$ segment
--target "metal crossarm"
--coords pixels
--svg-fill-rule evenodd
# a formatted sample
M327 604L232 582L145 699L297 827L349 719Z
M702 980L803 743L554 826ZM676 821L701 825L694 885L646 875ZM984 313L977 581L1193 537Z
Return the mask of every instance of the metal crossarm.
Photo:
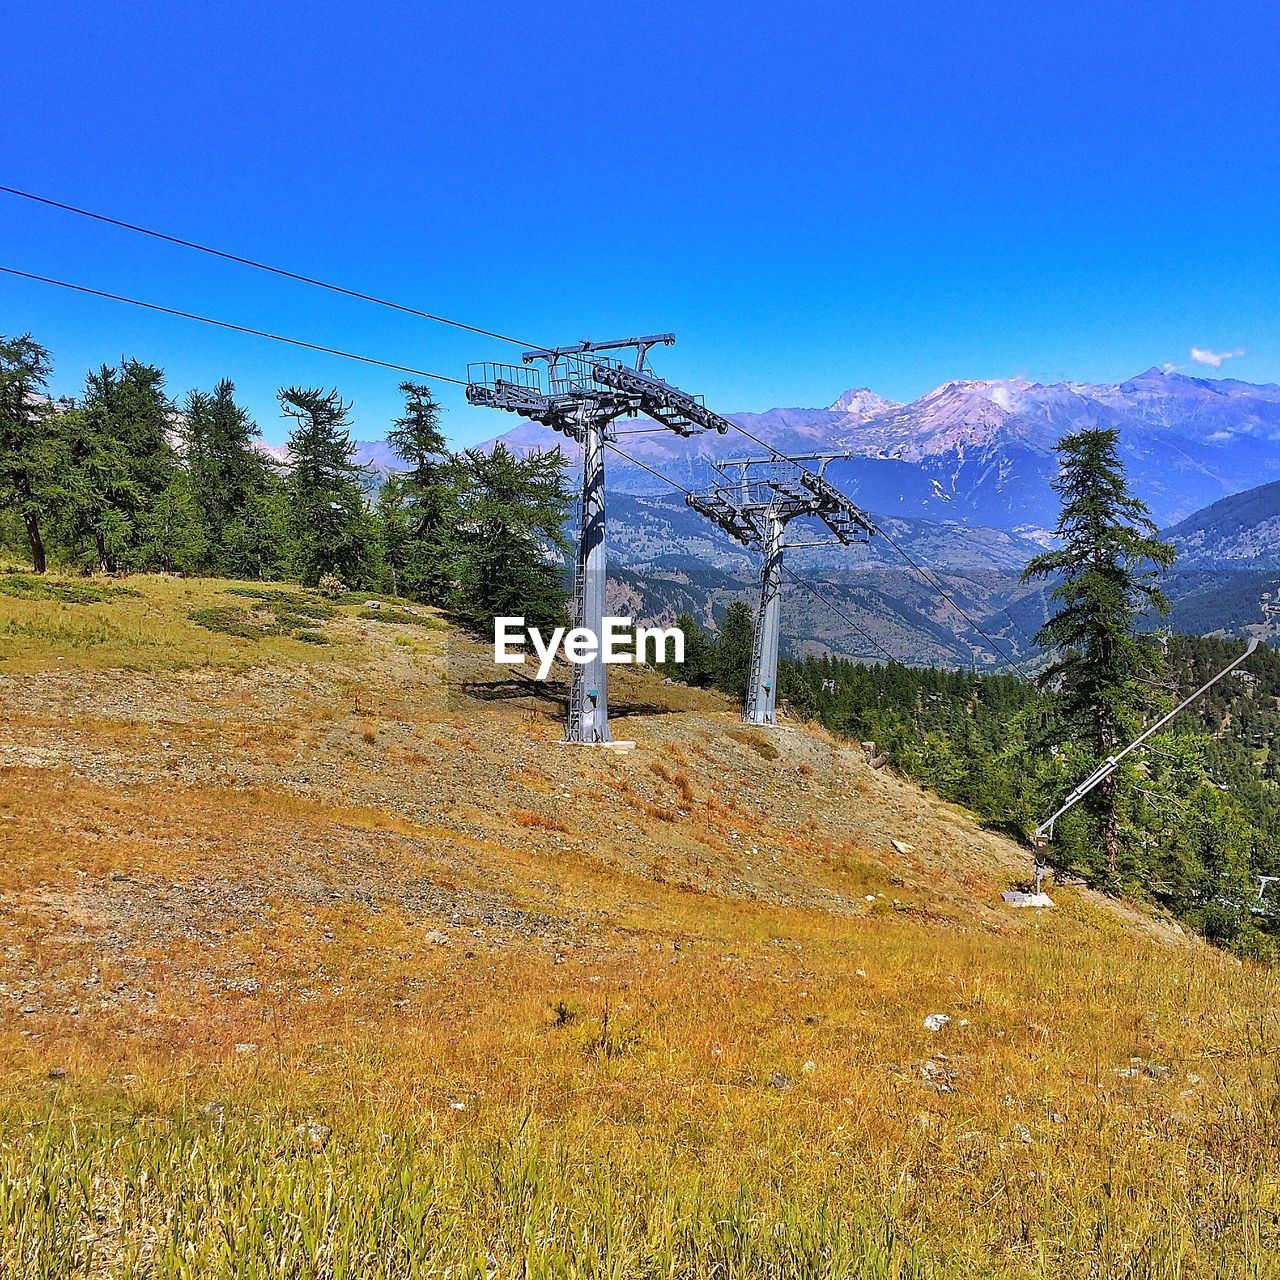
M818 500L819 506L815 512L831 530L842 544L865 541L877 533L877 528L872 520L819 473L804 471L799 475L800 483Z
M646 371L602 360L594 365L592 372L596 382L637 398L639 411L682 436L689 436L705 430L713 430L723 435L732 424L728 420L706 408L701 397L687 393Z
M744 546L758 544L762 537L755 520L736 505L719 490L714 490L704 494L690 493L686 498L687 505L715 523L733 538Z

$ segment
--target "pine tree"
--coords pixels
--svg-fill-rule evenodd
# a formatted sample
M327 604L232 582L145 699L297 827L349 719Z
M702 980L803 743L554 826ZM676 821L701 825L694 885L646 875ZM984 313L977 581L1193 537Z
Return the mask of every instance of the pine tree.
M51 367L51 355L28 334L13 338L0 338L0 506L14 510L22 521L35 573L44 573L47 562L42 527L50 512L55 492L60 461L56 411L45 394Z
M284 414L297 422L288 440L291 468L286 485L291 556L294 573L305 584L315 586L325 574L333 574L349 586L366 585L372 576L370 523L364 500L361 469L353 462L354 446L348 434L350 407L337 392L293 387L280 390L279 398Z
M692 687L706 687L713 679L716 647L712 638L706 634L695 617L687 612L681 612L676 617L674 625L683 633L685 643L683 663L668 662L660 665L659 669L663 675L678 680Z
M455 472L439 422L442 410L425 385L405 381L399 388L406 397L406 409L387 436L389 444L407 468L405 473L390 477L379 496L378 513L383 552L395 591L432 603L443 603L449 588L447 565L447 517L452 500L451 479Z
M1129 492L1117 448L1117 431L1090 428L1059 440L1060 473L1054 484L1063 504L1055 532L1061 546L1031 559L1022 580L1053 579L1050 598L1060 606L1036 636L1037 643L1053 649L1057 657L1041 678L1042 686L1054 688L1056 721L1066 737L1084 743L1098 764L1117 750L1151 704L1151 685L1144 679L1159 667L1159 648L1136 628L1139 615L1150 608L1166 613L1168 605L1156 582L1173 562L1175 549L1160 541L1146 506ZM1090 805L1111 880L1116 879L1120 846L1120 782L1115 775L1091 792Z
M194 390L187 395L180 429L184 447L185 473L182 484L192 524L189 538L195 550L195 571L217 576L262 577L280 562L283 551L267 507L271 493L280 484L272 461L254 446L261 433L245 409L236 404L234 383L224 378L211 393Z
M451 530L448 552L453 581L452 603L459 612L481 628L489 625L495 616L523 616L529 625L542 628L564 624L568 594L564 588L563 561L570 549L564 531L571 500L564 483L563 458L559 450L534 453L521 458L499 443L490 453L473 450L461 455L453 469L454 504L447 520Z
M75 544L91 543L93 560L103 573L148 568L146 548L155 544L147 528L147 520L173 481L178 462L170 438L175 416L165 392L162 370L128 359L117 369L105 365L88 375L82 400L66 417L67 462L62 484L60 514L67 537Z
M717 638L714 668L714 683L719 689L745 701L748 688L755 623L752 608L742 601L734 601L728 608Z

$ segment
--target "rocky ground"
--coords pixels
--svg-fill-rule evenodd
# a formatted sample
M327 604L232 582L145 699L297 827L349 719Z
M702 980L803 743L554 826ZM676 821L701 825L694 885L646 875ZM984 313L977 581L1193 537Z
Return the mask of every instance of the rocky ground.
M601 751L560 745L558 689L496 675L483 647L455 633L429 628L427 610L419 627L342 618L331 627L347 656L323 663L143 672L54 661L44 672L0 676L0 815L9 856L0 907L25 943L9 944L0 992L12 1012L87 1017L94 1007L151 1007L144 951L186 954L193 964L166 970L171 984L215 979L230 991L246 980L232 942L274 915L357 903L374 913L390 906L441 946L494 947L528 941L559 955L598 944L597 935L666 884L688 893L859 917L881 912L995 932L1036 927L1001 907L1000 890L1028 876L1027 854L887 771L868 768L859 749L795 723L769 733L744 729L725 701L622 671L614 681L614 736L636 741L634 751ZM109 993L80 969L117 961L124 975ZM1077 909L1098 906L1076 890ZM64 959L50 968L48 942Z

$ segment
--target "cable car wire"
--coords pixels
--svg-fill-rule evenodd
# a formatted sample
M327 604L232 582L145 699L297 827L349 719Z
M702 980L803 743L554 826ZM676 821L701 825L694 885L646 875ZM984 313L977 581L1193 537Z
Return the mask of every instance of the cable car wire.
M278 334L97 289L0 265L0 272L16 277L134 306L140 308L290 345L428 379L464 386L468 384L463 380Z
M499 332L466 323L197 242L4 184L0 184L0 192L262 271L294 281L528 349L539 346ZM464 380L422 371L225 322L8 268L0 268L7 273L236 331L466 387ZM923 565L914 560L887 532L878 530L889 545L912 566L916 573L975 629L997 655L1029 682L1031 676ZM757 435L729 419L735 430L782 461L793 461Z
M126 221L0 183L0 192L5 193L116 227L315 287L500 341L527 348L538 346L499 332L473 325L309 276L241 255Z
M845 612L812 584L798 575L788 566L784 564L781 569L795 582L808 590L851 626L891 662L895 660L885 647L876 640ZM624 452L611 443L607 443L609 448L625 460L638 466L688 496L693 492L656 469Z

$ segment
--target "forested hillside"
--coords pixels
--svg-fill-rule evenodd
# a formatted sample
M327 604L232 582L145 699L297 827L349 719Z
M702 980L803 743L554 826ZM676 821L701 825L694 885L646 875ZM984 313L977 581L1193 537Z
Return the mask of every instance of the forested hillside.
M1254 954L1271 955L1278 923L1270 893L1259 900L1258 874L1275 874L1280 859L1280 654L1265 647L1153 739L1134 766L1124 814L1125 842L1117 890L1167 907L1214 940ZM812 717L845 737L874 742L896 768L977 813L991 827L1025 838L1094 766L1082 751L1053 739L1048 695L1016 677L889 665L877 666L825 658L783 664L780 691L798 713ZM1162 704L1171 707L1239 654L1241 646L1214 639L1176 635L1169 641ZM1099 845L1086 815L1076 810L1060 823L1050 861L1097 884L1107 879Z
M260 429L238 402L231 380L175 399L160 368L130 358L89 372L79 396L54 401L47 393L53 363L49 352L27 335L0 340L0 547L42 574L50 564L69 571L112 573L159 572L331 584L336 589L383 590L454 609L474 622L514 611L539 620L562 615L565 599L561 569L546 553L566 551L563 530L570 506L559 453L449 452L440 425L441 408L422 384L401 383L405 409L387 434L399 471L377 477L357 464L350 429L351 406L336 389L291 386L278 391L279 407L291 426L284 465L260 448Z

